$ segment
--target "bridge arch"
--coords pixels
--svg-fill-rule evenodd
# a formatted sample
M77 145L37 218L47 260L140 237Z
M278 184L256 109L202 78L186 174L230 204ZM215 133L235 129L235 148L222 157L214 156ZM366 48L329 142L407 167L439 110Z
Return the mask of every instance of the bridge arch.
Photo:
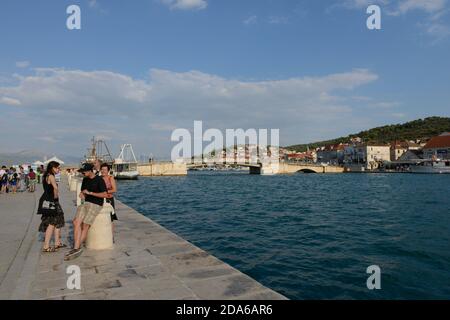
M313 169L309 168L303 168L305 169L298 170L297 173L319 173L319 172Z

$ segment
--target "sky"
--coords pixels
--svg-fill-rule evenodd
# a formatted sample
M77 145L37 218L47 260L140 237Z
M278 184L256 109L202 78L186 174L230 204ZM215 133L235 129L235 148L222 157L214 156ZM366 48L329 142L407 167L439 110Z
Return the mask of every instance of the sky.
M36 150L54 154L83 155L93 135L105 139L115 156L121 143L132 143L138 157L151 155L157 159L167 159L175 143L169 140L174 129L181 128L193 130L195 120L203 121L203 128L234 129L280 129L280 145L289 145L333 138L382 125L400 123L429 116L450 116L450 6L448 0L137 0L130 1L112 0L51 0L43 1L1 0L0 7L0 125L2 132L0 152ZM381 30L368 30L366 8L373 3L381 7ZM70 30L66 27L67 7L74 4L81 8L81 30Z

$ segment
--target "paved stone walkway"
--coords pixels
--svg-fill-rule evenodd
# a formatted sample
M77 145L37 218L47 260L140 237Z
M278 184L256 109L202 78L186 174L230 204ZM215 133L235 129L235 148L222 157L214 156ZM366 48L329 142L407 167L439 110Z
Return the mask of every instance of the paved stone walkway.
M4 299L9 298L11 291L16 287L18 279L33 244L35 235L37 235L36 226L32 224L37 201L37 193L27 193L5 194L0 194L0 215L2 222L0 225L0 299Z
M36 194L0 195L0 212L3 222L0 226L1 255L0 284L0 299L130 299L136 300L163 299L187 299L191 300L222 299L286 299L285 297L263 286L251 278L214 257L159 225L118 201L116 203L119 220L116 224L115 249L103 251L85 250L81 257L65 263L63 256L66 250L49 254L41 254L42 240L37 230L41 218L35 214L38 197L42 194L39 188ZM67 236L71 231L71 220L75 213L75 193L69 192L63 180L60 186L60 197L66 217L67 224L63 233L63 239L68 242ZM78 265L81 270L81 290L69 290L66 285L67 277L66 270L69 265Z

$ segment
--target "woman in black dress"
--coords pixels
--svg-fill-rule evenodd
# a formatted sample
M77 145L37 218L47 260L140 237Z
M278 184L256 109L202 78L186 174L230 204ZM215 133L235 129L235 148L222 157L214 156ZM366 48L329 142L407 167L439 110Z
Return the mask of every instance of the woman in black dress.
M45 241L43 249L43 252L55 252L60 248L67 247L61 241L61 228L65 226L64 214L59 202L58 185L54 176L60 171L60 164L55 161L51 161L48 165L42 180L44 192L40 199L39 203L38 214L42 214L41 223L39 227L39 232L45 232ZM54 233L55 246L51 247L50 242Z

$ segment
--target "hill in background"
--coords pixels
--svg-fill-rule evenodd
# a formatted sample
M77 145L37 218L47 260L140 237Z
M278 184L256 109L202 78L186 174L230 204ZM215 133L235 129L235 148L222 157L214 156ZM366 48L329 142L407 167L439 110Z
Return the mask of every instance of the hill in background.
M385 144L395 140L414 140L418 139L422 140L426 140L434 136L439 135L444 132L450 132L450 118L444 117L428 117L428 118L411 121L403 124L389 125L384 126L371 129L354 134L330 140L316 142L308 144L299 144L286 147L288 149L300 152L306 151L308 147L311 149L326 145L343 143L347 143L351 140L349 139L358 137L362 138L365 142Z

